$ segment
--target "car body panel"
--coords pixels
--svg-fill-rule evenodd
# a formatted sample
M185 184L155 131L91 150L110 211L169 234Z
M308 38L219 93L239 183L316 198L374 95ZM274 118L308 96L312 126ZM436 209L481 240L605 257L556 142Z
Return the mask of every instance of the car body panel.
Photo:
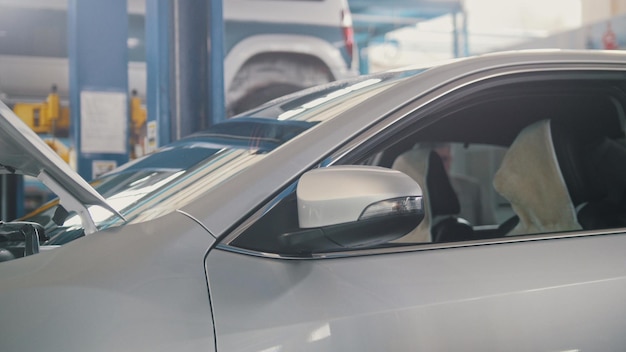
M619 351L626 342L622 329L626 321L626 307L621 303L626 292L626 268L622 249L626 244L626 236L621 235L575 238L428 250L334 259L286 260L257 257L218 250L211 251L207 259L207 271L211 287L219 349L230 351L272 350L329 351L363 350L372 351L442 350L521 351Z
M133 351L140 350L163 351L210 351L214 349L212 318L206 279L202 263L205 255L215 239L204 229L186 215L176 212L155 221L111 229L55 249L0 265L0 275L2 282L0 312L2 318L1 343L3 351L34 351L42 349L64 351L84 351L88 345L90 351Z

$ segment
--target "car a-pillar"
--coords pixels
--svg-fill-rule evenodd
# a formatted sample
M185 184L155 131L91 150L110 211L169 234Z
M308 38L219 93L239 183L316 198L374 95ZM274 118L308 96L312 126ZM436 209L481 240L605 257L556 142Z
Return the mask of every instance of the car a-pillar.
M335 80L329 68L318 58L302 54L286 53L274 53L270 54L260 54L249 59L236 74L227 93L227 114L231 116L255 107L275 98L312 86L329 82Z

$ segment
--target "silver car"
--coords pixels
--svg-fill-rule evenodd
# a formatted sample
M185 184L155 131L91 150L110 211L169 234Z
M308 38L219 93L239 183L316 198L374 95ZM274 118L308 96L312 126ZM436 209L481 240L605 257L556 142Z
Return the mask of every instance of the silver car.
M0 245L11 259L0 263L0 351L621 351L626 345L626 150L626 52L543 51L493 54L456 61L427 69L413 68L334 83L281 98L113 171L93 184L100 194L70 170L5 108L0 108L0 163L5 172L20 172L38 177L61 197L18 222L3 224Z

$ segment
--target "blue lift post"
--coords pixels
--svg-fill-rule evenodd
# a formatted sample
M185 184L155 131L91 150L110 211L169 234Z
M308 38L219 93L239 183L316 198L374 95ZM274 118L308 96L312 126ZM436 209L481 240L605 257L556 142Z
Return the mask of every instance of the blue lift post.
M174 73L172 84L174 99L172 110L174 119L171 134L173 140L177 140L194 132L208 127L209 119L208 103L206 99L208 95L208 45L207 41L208 29L208 0L174 0L172 24L173 34L173 44L174 48L172 61Z
M146 46L147 87L146 91L147 119L147 138L146 153L152 152L159 146L170 143L172 140L170 123L172 123L171 114L170 65L171 41L170 36L172 5L171 0L146 0L145 22Z
M68 42L70 89L71 135L76 156L76 169L83 178L90 180L102 173L128 161L129 114L128 83L128 13L126 0L68 0Z
M158 135L156 145L160 146L200 130L225 119L225 106L223 76L223 23L222 0L146 0L146 37L148 138L152 135Z
M225 104L224 79L224 32L223 9L223 0L209 0L209 21L208 25L209 35L209 51L210 69L208 78L210 87L209 96L211 119L212 124L220 122L226 119Z
M467 19L467 15L464 9L460 9L462 10L456 11L452 14L453 28L453 45L454 57L456 58L469 56L469 45L468 36ZM460 30L458 22L460 14L461 27Z

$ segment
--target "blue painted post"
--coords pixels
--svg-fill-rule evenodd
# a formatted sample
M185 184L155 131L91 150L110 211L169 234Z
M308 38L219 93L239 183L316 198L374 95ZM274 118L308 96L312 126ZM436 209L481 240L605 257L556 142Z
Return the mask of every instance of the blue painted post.
M354 39L358 49L359 71L360 74L366 74L370 73L369 54L368 54L370 43L372 39L369 34L369 29L365 29L366 25L360 25L363 27L362 32L356 32Z
M75 156L75 166L79 174L88 180L112 168L128 161L129 114L128 101L128 17L126 0L68 0L68 42L70 90L71 134Z
M458 58L460 57L459 46L459 40L458 19L458 13L459 12L455 11L452 13L453 35L453 52L454 58Z
M156 145L160 146L181 138L225 119L225 106L223 68L224 44L222 0L146 0L146 27L148 140L150 145L151 135L156 135Z
M468 28L467 13L464 9L462 12L462 23L463 45L463 55L466 57L470 55Z
M359 70L360 74L368 74L369 72L369 42L365 41L361 41L363 42L359 42L358 53L359 51Z
M209 14L208 31L210 40L209 51L209 61L210 67L208 79L210 83L209 96L211 121L212 125L226 119L225 104L224 79L224 33L223 10L223 0L209 0Z
M170 101L171 97L170 80L170 56L172 48L170 39L171 27L171 0L146 0L145 24L146 36L147 94L146 101L148 117L147 122L147 138L146 153L152 152L156 147L172 142L171 131L171 108Z
M174 79L172 83L173 95L172 110L173 116L172 133L172 139L176 140L195 132L207 128L209 123L209 103L207 99L209 86L208 81L208 72L209 68L208 59L207 27L208 17L208 0L173 0L173 7L172 25L173 33L173 43L172 66Z

